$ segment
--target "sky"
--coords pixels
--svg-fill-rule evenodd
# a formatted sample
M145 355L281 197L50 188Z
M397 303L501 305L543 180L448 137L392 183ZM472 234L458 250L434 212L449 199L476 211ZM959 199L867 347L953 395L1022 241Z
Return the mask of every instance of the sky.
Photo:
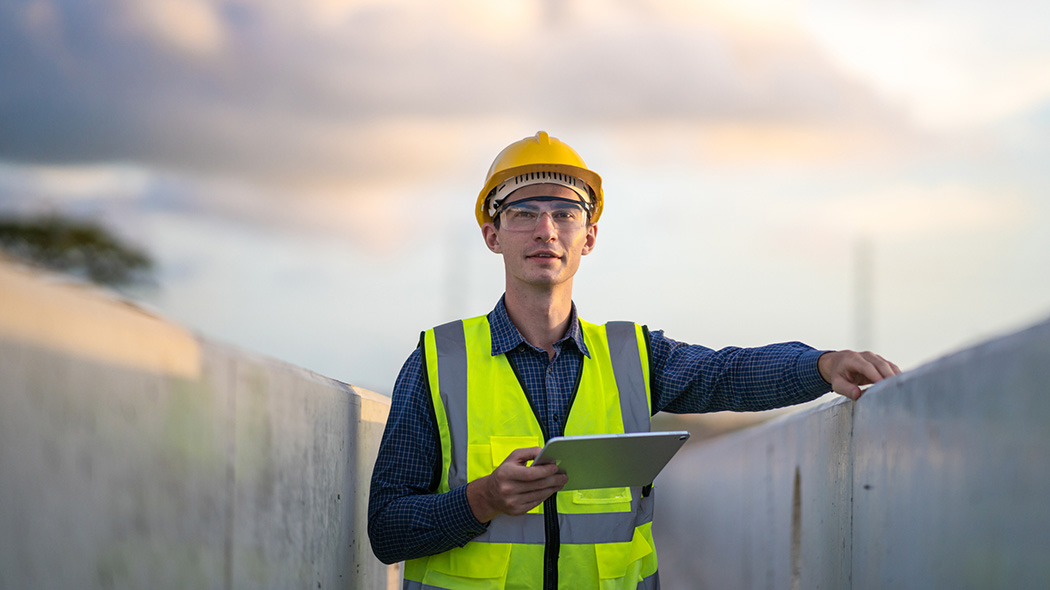
M570 144L603 179L606 202L595 251L583 260L573 294L581 315L592 322L631 319L674 338L715 348L800 340L822 349L871 348L906 368L1050 317L1050 41L1050 4L1043 2L751 0L444 0L0 0L0 216L55 212L102 222L155 257L157 285L128 293L141 304L208 337L386 394L423 329L490 311L503 291L502 261L484 247L472 210L490 162L504 145L542 130Z

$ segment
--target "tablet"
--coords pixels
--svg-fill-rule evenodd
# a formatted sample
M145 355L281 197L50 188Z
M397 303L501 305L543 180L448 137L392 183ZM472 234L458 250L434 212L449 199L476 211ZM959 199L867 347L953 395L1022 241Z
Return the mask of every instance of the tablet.
M555 437L548 441L535 460L534 464L554 463L570 477L563 490L594 489L600 488L642 486L652 483L656 476L690 436L688 431L662 431L653 432Z

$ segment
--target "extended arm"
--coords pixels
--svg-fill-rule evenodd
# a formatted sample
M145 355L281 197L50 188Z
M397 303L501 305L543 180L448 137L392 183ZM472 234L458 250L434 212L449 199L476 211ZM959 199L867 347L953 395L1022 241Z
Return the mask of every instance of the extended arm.
M753 348L728 347L718 350L678 342L663 335L662 331L655 331L650 334L654 411L666 411L674 413L696 413L720 411L757 411L793 405L815 399L830 390L855 400L862 395L860 387L901 373L897 366L874 353L848 351L819 351L799 342L788 342Z
M825 353L798 342L789 342L754 348L729 347L718 350L679 342L665 336L661 330L650 333L652 385L655 411L666 411L674 413L697 413L723 411L759 411L791 405L813 400L831 389L818 370L818 359Z

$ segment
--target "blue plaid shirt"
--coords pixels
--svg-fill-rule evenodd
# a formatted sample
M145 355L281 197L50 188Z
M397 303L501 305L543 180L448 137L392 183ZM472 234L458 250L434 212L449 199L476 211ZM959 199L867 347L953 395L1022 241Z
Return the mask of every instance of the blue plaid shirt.
M403 365L393 391L391 409L372 476L368 528L373 551L385 564L442 552L463 545L486 530L486 525L477 521L468 504L464 486L437 495L441 462L439 438L431 417L431 400L421 365L421 355L418 347ZM817 359L823 353L796 341L755 348L728 347L718 350L677 342L656 331L650 333L651 361L651 391L655 410L676 413L701 413L727 410L756 411L797 404L817 398L831 389L817 371ZM566 335L554 344L555 354L552 360L546 351L527 342L509 319L502 298L488 317L491 327L492 355L506 354L518 368L530 398L550 436L562 435L579 365L588 353L573 305Z

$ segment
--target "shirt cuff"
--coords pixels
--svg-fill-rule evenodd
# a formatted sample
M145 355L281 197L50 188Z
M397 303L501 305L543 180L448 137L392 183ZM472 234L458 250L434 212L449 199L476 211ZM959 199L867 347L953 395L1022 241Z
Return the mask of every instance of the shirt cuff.
M833 351L823 350L809 350L802 353L799 358L797 366L798 370L798 377L803 389L812 394L821 394L831 391L831 385L820 375L818 367L818 360L823 354Z
M487 525L478 521L474 515L467 500L466 484L448 492L443 499L447 502L446 509L439 511L438 523L459 546L464 545L487 530Z

